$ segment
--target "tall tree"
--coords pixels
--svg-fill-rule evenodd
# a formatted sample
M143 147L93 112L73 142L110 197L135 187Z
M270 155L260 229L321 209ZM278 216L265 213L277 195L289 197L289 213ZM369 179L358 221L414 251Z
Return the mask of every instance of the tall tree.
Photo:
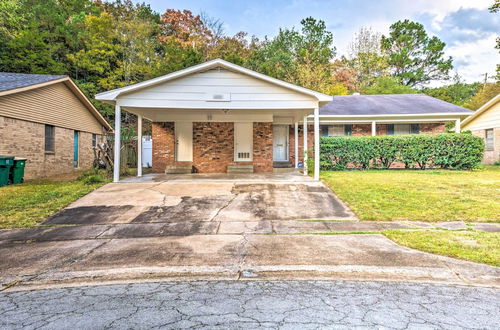
M380 77L375 79L373 83L369 86L365 87L362 91L363 94L373 95L374 94L415 94L419 91L411 87L403 84L395 77Z
M426 88L422 90L425 94L442 100L448 102L461 106L463 106L472 99L475 94L481 89L482 84L478 83L467 83L463 82L458 75L455 75L453 83L449 85L445 86L438 87L432 88Z
M438 80L447 79L449 71L453 68L451 57L445 58L444 53L445 43L435 36L429 37L422 24L408 20L396 22L390 26L390 31L388 36L382 36L381 47L388 57L388 63L393 75L401 79L402 83L408 86L414 87L425 84L432 80Z
M472 110L476 110L496 96L500 93L500 81L495 83L490 83L484 84L481 88L464 106Z
M374 79L388 74L388 68L387 57L382 54L381 47L381 34L373 31L369 28L361 28L355 35L353 40L349 45L349 50L348 57L343 59L346 63L347 66L351 68L356 80L356 89L361 89L373 83Z
M492 13L498 13L500 10L500 0L495 0L493 5L489 8L489 11ZM500 80L500 64L497 64L496 72L497 76L497 80ZM500 50L500 36L497 36L496 40L496 44L495 48Z

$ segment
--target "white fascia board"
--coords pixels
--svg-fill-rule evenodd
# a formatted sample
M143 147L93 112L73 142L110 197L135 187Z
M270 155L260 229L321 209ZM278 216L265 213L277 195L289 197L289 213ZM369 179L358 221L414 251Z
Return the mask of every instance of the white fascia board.
M455 113L439 113L417 114L376 114L370 115L372 114L364 115L319 115L320 118L333 118L331 119L338 118L382 118L380 117L387 118L395 118L418 117L434 117L438 116L453 117L470 116L472 113L465 113L457 112ZM309 115L310 119L314 117L313 115Z
M120 88L97 94L95 96L96 100L109 101L114 101L121 94L141 89L171 80L177 79L190 74L217 67L221 67L248 75L258 79L262 80L308 95L312 96L317 98L319 102L329 102L333 100L333 96L328 95L311 90L259 73L220 59L217 59L200 64L159 77L148 80L143 82Z

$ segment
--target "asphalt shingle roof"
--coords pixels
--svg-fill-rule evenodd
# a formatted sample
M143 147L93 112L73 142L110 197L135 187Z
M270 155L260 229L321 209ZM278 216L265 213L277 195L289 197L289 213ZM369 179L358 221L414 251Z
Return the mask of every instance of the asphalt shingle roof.
M0 92L29 86L50 81L67 77L64 75L57 75L35 74L26 74L16 73L0 72Z
M474 113L474 111L434 98L424 94L388 94L386 95L356 95L334 96L331 102L320 108L320 115L376 115L413 114L451 113Z

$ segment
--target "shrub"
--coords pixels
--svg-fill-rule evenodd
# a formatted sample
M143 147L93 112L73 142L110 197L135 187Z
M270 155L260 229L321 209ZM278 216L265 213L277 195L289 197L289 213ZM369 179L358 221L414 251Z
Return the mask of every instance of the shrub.
M477 167L483 158L484 146L483 140L470 134L444 134L364 137L321 137L321 146L320 165L323 170L343 170L349 167L362 169L371 168L388 168L396 162L403 162L406 168L418 168L423 169L431 167L436 167L446 169L472 169Z
M85 184L88 185L90 185L104 182L106 180L99 174L95 174L84 177L81 181Z

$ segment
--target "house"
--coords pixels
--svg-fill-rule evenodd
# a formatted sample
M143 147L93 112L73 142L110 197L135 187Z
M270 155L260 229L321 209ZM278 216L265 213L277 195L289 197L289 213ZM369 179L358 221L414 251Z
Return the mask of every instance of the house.
M157 172L178 173L189 173L193 171L203 173L240 172L272 172L275 167L298 167L300 161L307 167L307 157L303 149L310 150L312 154L319 154L319 140L321 135L364 135L444 132L444 122L454 121L458 131L460 120L472 114L469 110L423 95L330 96L273 78L222 60L217 59L153 79L96 95L96 99L115 106L115 116L119 119L122 109L138 116L138 129L140 142L143 118L152 121L153 167ZM319 180L319 157L314 158L314 177ZM115 122L115 142L120 140L120 121ZM114 180L118 181L119 165L116 161ZM119 159L119 148L115 147L115 159ZM138 175L142 174L138 167Z
M28 159L25 170L25 179L31 179L68 173L80 170L91 168L94 160L94 152L93 148L112 127L106 121L70 78L66 76L58 75L24 74L0 72L0 155L11 155Z
M485 145L485 151L483 163L486 164L492 164L500 161L500 93L498 95L478 109L474 114L463 121L462 126L462 130L470 130L475 135L484 139Z

